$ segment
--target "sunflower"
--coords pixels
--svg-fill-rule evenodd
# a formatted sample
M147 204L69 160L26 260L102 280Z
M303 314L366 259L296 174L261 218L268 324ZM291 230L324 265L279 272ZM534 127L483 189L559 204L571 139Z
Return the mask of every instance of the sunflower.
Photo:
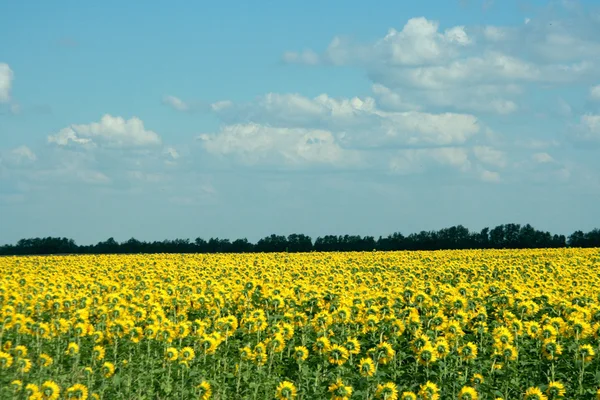
M564 397L564 396L566 392L564 385L560 382L556 381L551 381L548 385L548 387L546 391L548 398L553 399L558 399Z
M585 362L591 362L595 354L594 348L590 345L588 344L584 344L579 346L579 353L582 357Z
M68 344L67 349L64 353L70 356L74 356L78 354L80 349L78 344L74 342L72 342Z
M169 361L173 362L177 360L178 358L178 351L176 348L170 347L166 349L165 354L165 358Z
M59 399L60 395L60 387L53 381L48 380L43 383L40 389L40 391L42 395L44 400L55 400Z
M15 393L21 391L23 384L24 383L20 380L13 380L10 385L11 385L11 387Z
M379 399L390 400L398 400L398 390L396 385L392 382L387 383L378 385L375 393L375 397Z
M434 383L430 381L427 381L426 383L420 386L419 395L425 400L437 400L440 398L439 394L439 390L438 386Z
M210 383L204 380L200 383L200 384L196 386L196 390L197 388L199 392L199 399L204 400L209 400L212 394L212 389Z
M353 337L349 337L344 344L344 347L347 349L350 354L355 355L359 354L361 349L360 343L359 343L358 339L357 339Z
M297 362L302 362L306 360L308 358L309 352L307 348L303 346L295 346L293 355Z
M16 364L19 372L23 373L27 373L31 370L32 364L30 359L22 358L19 359L18 358Z
M0 367L6 369L10 367L13 363L13 357L8 353L0 351Z
M433 347L429 344L427 344L419 349L417 355L417 360L421 365L425 365L426 366L437 361L437 356L435 351Z
M344 364L348 360L349 354L348 350L346 348L336 344L334 344L329 348L328 355L328 360L330 364L334 364L340 366Z
M472 361L476 359L478 352L477 347L474 343L470 342L467 342L466 344L459 348L459 353L461 358L466 361Z
M17 357L23 358L27 356L28 352L28 350L26 346L20 345L18 346L16 346L13 350L14 355Z
M417 396L414 392L408 391L404 391L400 396L400 400L417 400Z
M43 353L39 355L38 362L41 367L47 368L53 364L53 358L47 354Z
M330 340L326 337L320 337L314 342L313 347L313 349L316 353L321 354L327 353L331 345Z
M476 390L472 387L466 386L464 386L460 391L458 395L458 399L461 400L477 400L478 398L478 394Z
M25 393L28 399L42 399L42 395L38 386L38 385L31 383L30 383L25 386Z
M115 371L115 367L113 363L109 362L104 362L104 363L102 366L102 371L103 375L105 378L109 378L113 376Z
M85 385L81 384L74 384L74 385L68 388L67 387L66 393L68 398L72 398L80 400L87 400L88 396L88 389Z
M359 362L358 368L361 376L366 377L370 377L374 375L376 371L375 365L372 359L370 358L362 358Z
M275 397L279 400L292 399L297 396L297 390L295 386L292 382L287 381L283 381L277 386L276 393Z
M471 380L474 385L479 385L484 383L485 381L484 377L480 374L479 373L475 373L472 378Z
M548 400L547 396L537 387L531 387L527 389L525 393L524 400Z
M94 345L92 352L92 356L94 361L100 361L104 359L105 355L105 349L103 346L97 345L95 347Z
M353 390L351 386L346 386L339 377L334 383L329 386L328 390L331 394L331 400L345 400L349 399L352 394Z
M183 361L189 362L192 361L195 357L195 353L192 347L185 347L181 350L180 354Z

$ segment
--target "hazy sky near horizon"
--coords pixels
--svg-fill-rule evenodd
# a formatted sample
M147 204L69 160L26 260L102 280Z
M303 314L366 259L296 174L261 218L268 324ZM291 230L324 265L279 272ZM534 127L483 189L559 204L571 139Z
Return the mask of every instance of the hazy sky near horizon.
M0 244L26 237L67 236L84 245L113 237L118 240L211 237L256 239L272 233L385 235L397 231L408 233L462 224L473 230L512 221L563 234L600 227L600 7L596 1L462 0L361 2L356 0L127 2L108 0L100 2L63 1L3 2L0 6Z

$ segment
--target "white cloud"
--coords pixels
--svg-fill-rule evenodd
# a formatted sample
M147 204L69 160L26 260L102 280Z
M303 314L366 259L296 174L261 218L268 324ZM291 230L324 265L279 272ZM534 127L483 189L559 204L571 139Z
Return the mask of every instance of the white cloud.
M397 152L395 156L390 160L389 167L392 172L404 175L424 172L433 166L441 166L450 167L464 172L469 170L471 166L467 150L459 147L445 147L441 148L407 149Z
M71 142L78 145L85 145L90 147L101 146L116 148L143 147L161 145L161 140L159 135L152 131L145 129L143 121L136 117L132 117L128 121L121 117L116 117L106 114L101 118L100 122L95 122L88 124L74 124L61 130L56 134L48 136L48 142L56 144L60 146L66 146Z
M269 93L252 103L239 105L234 104L216 113L229 124L251 122L285 128L306 128L327 130L336 134L341 145L353 147L378 147L390 144L413 145L432 145L445 146L464 142L481 130L477 118L469 114L445 113L436 114L414 111L385 111L378 108L375 99L370 97L360 98L356 97L336 99L324 94L311 99L297 94L283 94Z
M228 156L233 155L237 157L245 164L254 164L275 162L290 165L327 164L336 166L351 165L358 162L358 156L356 152L345 150L340 147L331 132L324 130L296 128L278 128L252 123L247 124L238 124L225 126L217 134L202 134L199 138L203 143L204 148L210 153Z
M149 183L157 183L166 181L169 178L165 174L159 173L148 173L141 171L129 171L127 174L129 178Z
M320 61L318 54L311 50L305 50L299 53L295 52L285 52L282 57L282 60L286 63L295 64L315 65L319 63Z
M420 106L409 102L402 98L399 93L395 92L381 84L375 84L371 87L376 99L377 99L377 103L387 109L396 111L401 110L418 110L422 108Z
M10 102L11 98L11 92L12 82L14 78L14 74L8 64L4 63L0 63L0 103L6 103Z
M594 100L600 100L600 85L597 85L590 88L590 92L589 94L591 99Z
M24 145L18 147L14 149L10 152L10 156L13 161L18 164L28 163L36 161L37 157L33 151Z
M536 153L532 155L532 159L537 163L543 164L548 163L550 163L554 161L553 157L549 155L550 154L543 152L539 152L541 153Z
M501 180L500 174L496 172L483 169L482 169L479 174L481 180L485 182L490 182L494 183L502 181Z
M477 159L483 163L500 168L504 168L507 164L506 157L505 153L488 146L476 146L472 149Z
M171 147L167 147L164 151L165 154L173 160L176 160L180 158L180 154L179 153L175 148Z
M575 138L581 141L587 142L591 142L600 141L600 115L590 114L586 114L580 117L580 123L576 127L574 134Z
M179 111L189 111L190 109L189 105L182 100L174 96L168 95L163 97L163 103Z
M400 31L391 28L382 38L366 43L353 42L340 36L334 37L325 51L319 54L307 50L313 60L334 65L348 65L364 69L376 88L385 88L385 94L374 93L384 108L404 109L408 105L420 105L409 109L424 109L428 105L468 111L485 112L506 115L514 113L519 107L520 88L532 83L540 85L555 85L587 82L600 74L600 43L596 22L576 9L561 4L518 26L451 27L442 31L438 22L421 17L409 19ZM289 62L307 63L297 54L293 57L283 57Z

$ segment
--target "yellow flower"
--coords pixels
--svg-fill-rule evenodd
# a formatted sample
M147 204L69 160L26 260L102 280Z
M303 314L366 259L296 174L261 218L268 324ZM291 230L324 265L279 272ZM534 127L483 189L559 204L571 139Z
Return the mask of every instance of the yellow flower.
M466 344L459 348L459 353L462 359L466 361L471 361L477 358L478 350L475 344L471 342L467 342Z
M329 386L328 390L331 394L331 400L345 400L349 399L352 394L353 390L351 386L346 386L339 377L334 383Z
M20 346L16 346L13 350L13 352L17 358L18 357L23 358L27 356L28 352L28 348L22 345L18 345Z
M48 380L43 383L40 389L40 391L42 395L44 400L55 400L59 399L60 395L60 387L53 381Z
M595 352L593 347L588 344L584 344L579 346L579 352L585 362L589 362L592 361L593 357L595 356Z
M105 378L109 378L113 376L115 371L115 367L113 363L109 362L104 362L102 366L102 371L103 375Z
M53 363L53 358L47 354L43 353L41 354L40 355L38 361L41 367L48 367L52 365Z
M203 400L209 400L212 394L212 391L210 383L206 381L202 381L199 385L196 386L199 392L200 399Z
M104 359L105 355L105 349L103 346L97 345L93 347L92 354L94 360L96 361L100 361Z
M85 385L81 384L74 384L73 386L69 387L66 391L66 392L68 398L72 398L80 400L87 400L88 396L88 389Z
M340 366L344 364L348 360L349 354L348 350L346 348L336 344L330 346L328 353L328 359L329 363L334 364Z
M471 380L473 384L478 385L482 384L485 382L484 378L481 374L477 373L475 374L474 374Z
M524 400L546 400L548 399L546 395L537 387L531 387L527 389L525 393Z
M319 337L315 342L313 345L313 349L316 353L321 354L327 353L331 345L329 339L326 337Z
M548 387L546 391L546 393L550 399L556 399L564 397L564 396L566 392L564 385L560 382L556 381L553 381L549 382Z
M15 392L19 392L22 388L23 384L21 380L14 380L11 382L11 386Z
M28 395L28 399L42 399L42 395L38 386L35 384L30 383L25 386L25 393L27 397Z
M376 371L375 370L375 365L372 359L370 358L362 358L359 363L359 366L358 366L360 374L364 377L370 377L374 375Z
M435 383L428 381L426 383L420 386L419 395L425 400L438 400L440 396L439 395L439 389L438 387Z
M378 385L375 393L375 397L379 399L390 400L398 400L398 390L396 385L392 382L387 383Z
M31 369L32 365L31 360L27 359L17 359L17 367L20 373L28 373Z
M64 353L70 356L74 356L78 354L80 349L78 344L74 342L70 342L72 343L69 343L66 351Z
M297 362L305 361L308 358L309 352L307 348L303 346L296 346L294 349L294 358L295 358Z
M420 364L424 365L428 365L437 361L437 356L435 351L431 344L427 344L419 349L417 355L417 360Z
M13 357L9 354L5 352L0 351L0 367L6 369L10 367L13 363Z
M414 392L408 391L406 391L402 393L400 397L400 400L417 400L417 396Z
M461 400L476 400L478 399L478 395L477 391L473 388L468 386L464 386L460 391L458 395L458 399Z
M359 354L361 349L360 343L357 339L353 337L349 337L346 341L344 345L350 354L355 355Z
M181 357L183 360L188 362L193 360L195 356L195 352L194 352L193 348L189 347L184 347L181 351L180 353Z
M172 347L168 347L165 352L165 356L167 360L173 362L177 360L178 358L178 350Z
M295 386L292 382L287 381L283 381L277 386L275 398L279 400L290 399L296 398L297 394L297 390Z

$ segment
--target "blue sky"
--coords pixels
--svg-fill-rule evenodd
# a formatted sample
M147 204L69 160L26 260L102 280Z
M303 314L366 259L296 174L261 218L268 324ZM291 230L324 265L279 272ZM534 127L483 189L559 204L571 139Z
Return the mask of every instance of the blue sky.
M255 240L270 233L319 235L347 233L375 235L437 229L460 223L473 230L508 222L531 223L538 228L566 234L576 229L588 230L600 225L600 10L595 1L515 1L469 0L408 2L302 1L140 2L4 2L0 9L0 244L34 236L67 236L85 244L113 237L118 240L214 236Z

